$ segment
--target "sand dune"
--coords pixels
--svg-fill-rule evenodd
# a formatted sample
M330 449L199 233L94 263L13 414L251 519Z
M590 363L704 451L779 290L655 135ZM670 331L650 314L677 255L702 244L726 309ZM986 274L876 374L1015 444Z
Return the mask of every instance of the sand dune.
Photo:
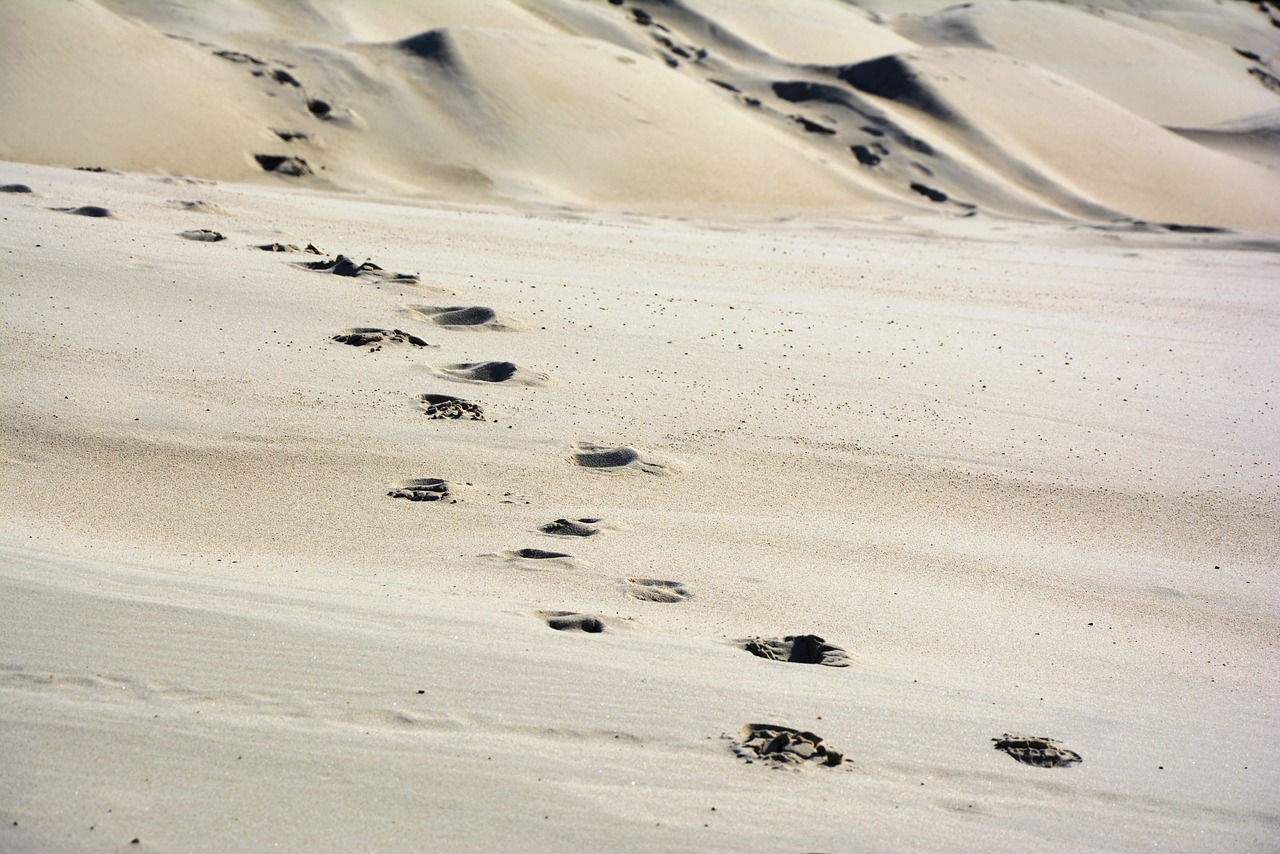
M0 371L0 625L0 850L1264 851L1280 834L1280 733L1275 714L1280 606L1277 253L1280 249L1280 19L1270 5L1183 0L950 4L947 0L384 0L9 0L0 4Z
M1279 220L1280 175L1266 148L1213 130L1275 109L1274 29L1261 9L1230 8L1204 28L1208 5L1191 3L1158 12L1117 3L1106 9L1026 3L864 9L828 0L786 6L755 2L454 2L399 4L213 2L188 6L76 0L49 9L34 1L5 4L4 112L27 118L0 131L0 157L37 163L83 165L231 180L259 180L478 201L492 199L646 212L780 214L819 209L839 214L916 210L959 199L936 212L1103 220L1152 219L1271 232ZM912 81L867 87L867 73L841 72L865 65ZM885 134L920 152L944 152L944 164L901 152ZM806 83L830 88L815 97L792 97Z

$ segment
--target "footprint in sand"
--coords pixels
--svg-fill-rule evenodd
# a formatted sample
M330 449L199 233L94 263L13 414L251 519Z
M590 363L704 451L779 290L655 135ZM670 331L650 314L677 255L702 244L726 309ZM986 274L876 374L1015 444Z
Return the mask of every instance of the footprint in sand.
M493 553L487 553L480 556L501 559L515 567L527 570L542 570L574 568L580 567L581 563L571 555L566 553L529 547Z
M228 211L217 205L203 200L171 200L167 205L173 208L192 213L198 213L221 216L229 216Z
M313 170L304 158L288 155L262 154L254 154L254 159L264 171L291 177L301 177L314 174Z
M477 329L497 331L513 331L523 328L523 324L491 308L480 306L405 306L406 311L416 318L444 327L454 329Z
M346 277L382 280L392 283L403 284L412 284L420 281L416 274L392 273L368 260L358 265L344 255L339 254L336 258L310 262L300 262L293 265L302 269Z
M540 611L536 614L550 627L558 631L575 631L587 633L601 633L606 631L606 623L600 617L566 611Z
M52 210L82 216L93 218L113 218L112 212L105 207L90 205L76 207L62 207L52 208Z
M375 352L387 345L406 345L416 347L432 347L427 341L402 330L360 327L343 329L339 334L332 336L333 341L355 347L369 347L371 352Z
M598 518L584 518L573 520L562 518L542 526L538 529L543 533L556 536L579 537L589 537L597 535L601 529L597 526L602 520Z
M627 446L607 446L586 442L577 442L573 447L573 452L569 459L571 463L580 467L601 470L618 470L629 469L655 475L667 474L669 470L667 466L650 460L643 459L639 451Z
M550 382L549 375L528 369L511 362L498 361L459 363L432 368L436 373L446 378L464 382L481 383L500 383L512 385L543 386Z
M454 485L445 480L438 478L416 478L403 481L386 492L389 497L418 502L434 502L457 503L458 499L454 490Z
M675 603L687 601L693 598L693 594L684 583L678 581L644 578L626 578L625 582L627 593L634 598L643 601L662 603Z
M424 415L434 420L444 419L486 421L483 408L477 403L446 395L434 394L422 394L417 397L418 402L422 405Z
M758 657L777 661L841 667L849 666L851 662L846 651L836 646L826 643L824 639L816 635L799 635L780 638L749 638L739 642L740 647Z
M185 239L200 242L217 242L225 240L225 236L216 231L205 229L196 229L182 232L178 235Z
M1082 757L1077 753L1062 746L1053 739L1045 737L1034 737L1006 734L999 738L992 738L995 749L1006 753L1022 763L1038 767L1067 767L1082 762Z
M319 255L326 255L323 251L317 248L314 244L308 243L305 248L300 248L295 244L275 242L260 244L255 247L261 250L273 252L304 252L308 254ZM306 269L311 269L306 265L299 265Z
M732 748L734 754L750 763L759 760L770 763L777 767L789 767L798 769L808 767L835 767L844 764L844 755L827 747L822 738L813 733L783 726L768 724L747 724L742 727Z

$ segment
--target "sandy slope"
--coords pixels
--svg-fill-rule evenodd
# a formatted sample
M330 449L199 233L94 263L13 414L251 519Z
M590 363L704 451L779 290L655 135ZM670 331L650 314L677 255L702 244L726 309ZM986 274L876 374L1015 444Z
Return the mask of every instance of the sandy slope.
M1277 831L1273 715L1277 591L1274 256L1223 237L908 223L725 225L491 213L8 165L2 177L38 192L5 196L6 529L3 559L5 846L8 850L95 849L137 839L154 848L591 848L813 850L907 848L1258 849ZM734 759L723 736L753 721L811 728L850 758L845 768L779 772ZM845 669L761 661L729 641L813 631L850 652ZM990 748L1005 731L1057 737L1085 759L1074 769L1029 769ZM275 240L375 259L388 276L353 279L292 266L313 257L257 250ZM458 382L443 368L505 359L549 380L536 386ZM405 308L489 306L521 328L437 326ZM349 327L402 328L431 345L366 351L329 340ZM634 447L653 473L574 466L579 443ZM414 397L446 393L482 403L486 422L429 421ZM414 476L452 480L458 504L397 501L386 492ZM552 631L537 612L569 611L603 618L604 634ZM537 528L560 517L603 519L590 539L548 537ZM679 582L685 601L645 602L627 578ZM111 209L110 220L50 211L87 202ZM218 244L183 240L177 232L204 227L226 234ZM527 547L570 554L550 561L512 556Z
M0 2L0 116L0 236L0 451L0 850L1266 850L1280 834L1280 735L1275 716L1280 605L1278 193L1275 13L1251 4L1177 0L1056 4L796 0L787 7L751 0L437 0L433 3L233 0ZM810 729L845 761L777 769L733 753L750 723ZM845 668L750 655L743 640L815 633L847 653ZM1006 733L1053 738L1084 760L1069 767L1028 767L992 747Z

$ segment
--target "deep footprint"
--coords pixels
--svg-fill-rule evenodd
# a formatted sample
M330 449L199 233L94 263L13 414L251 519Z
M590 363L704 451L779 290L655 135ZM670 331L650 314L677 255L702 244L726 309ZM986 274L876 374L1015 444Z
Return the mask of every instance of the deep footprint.
M389 497L413 501L457 503L457 499L450 488L449 482L439 478L415 478L403 482L386 493Z
M200 242L218 242L224 240L225 236L218 232L207 229L197 229L181 232L179 236L185 239Z
M291 177L300 177L315 174L305 159L299 157L288 155L254 154L254 159L264 171Z
M584 442L574 444L574 451L569 460L574 464L584 468L612 470L627 468L638 470L648 474L664 474L668 471L665 465L642 459L640 454L636 449L625 446L608 447Z
M741 641L742 648L758 657L779 661L795 663L814 664L837 667L846 667L851 663L845 650L825 642L823 638L816 635L800 635L769 639L752 638Z
M434 420L442 419L486 421L483 408L477 403L446 395L434 394L420 394L417 399L422 406L424 415Z
M437 372L446 377L461 381L479 383L509 383L515 385L538 386L547 384L550 380L549 376L522 367L512 362L496 361L460 363L438 367Z
M643 601L663 603L674 603L686 601L694 597L684 583L676 581L644 578L627 578L627 593L634 598Z
M383 345L407 345L415 347L426 347L430 346L427 341L404 331L396 329L387 329L358 327L346 329L332 337L333 341L355 347L371 347L373 351L379 350Z
M537 613L549 627L558 631L577 631L587 633L603 633L606 629L606 625L599 617L566 611L541 611Z
M515 557L534 560L543 560L567 558L572 558L569 554L533 548L524 548L518 550L513 553Z
M1021 763L1039 767L1067 767L1082 762L1082 757L1077 753L1062 746L1053 739L1045 737L1032 737L1013 735L1006 733L1000 738L993 738L994 748L1006 753Z
M731 746L735 755L749 762L759 760L772 763L777 767L833 767L841 765L844 761L843 755L828 748L820 737L813 733L777 725L763 724L746 724L739 732L739 739Z
M544 533L559 536L584 537L596 536L600 531L596 524L603 520L596 518L585 518L574 520L561 518L542 526L538 529Z
M326 254L309 242L305 248L300 248L295 244L274 242L272 243L261 244L255 247L263 251L278 252L305 252L309 254L320 255ZM302 268L309 269L309 265L301 264Z
M500 331L517 329L518 323L491 308L480 306L407 306L408 311L416 317L443 327L456 328L486 329Z
M419 277L413 274L391 273L369 260L358 265L344 255L340 254L336 258L310 262L301 262L294 265L300 268L317 272L322 272L345 277L379 279L394 283L409 284L419 282Z
M70 214L95 218L112 218L113 214L106 208L99 206L88 205L73 208L69 207L53 208L53 210Z

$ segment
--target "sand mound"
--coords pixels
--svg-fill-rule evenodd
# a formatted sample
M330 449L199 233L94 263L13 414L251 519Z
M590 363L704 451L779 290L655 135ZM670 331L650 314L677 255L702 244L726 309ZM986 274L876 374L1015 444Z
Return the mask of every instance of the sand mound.
M1261 230L1276 229L1280 179L1272 125L1240 132L1238 124L1275 111L1280 80L1272 25L1265 9L1188 0L1163 8L1028 2L863 4L802 0L782 6L762 0L638 0L634 3L490 0L404 4L301 0L286 7L263 0L216 0L194 5L81 0L56 4L19 0L0 6L0 28L11 34L0 49L0 110L23 119L0 126L0 158L294 185L664 213L785 215L811 209L839 215L914 211L959 216L982 212L1038 218L1157 219Z

